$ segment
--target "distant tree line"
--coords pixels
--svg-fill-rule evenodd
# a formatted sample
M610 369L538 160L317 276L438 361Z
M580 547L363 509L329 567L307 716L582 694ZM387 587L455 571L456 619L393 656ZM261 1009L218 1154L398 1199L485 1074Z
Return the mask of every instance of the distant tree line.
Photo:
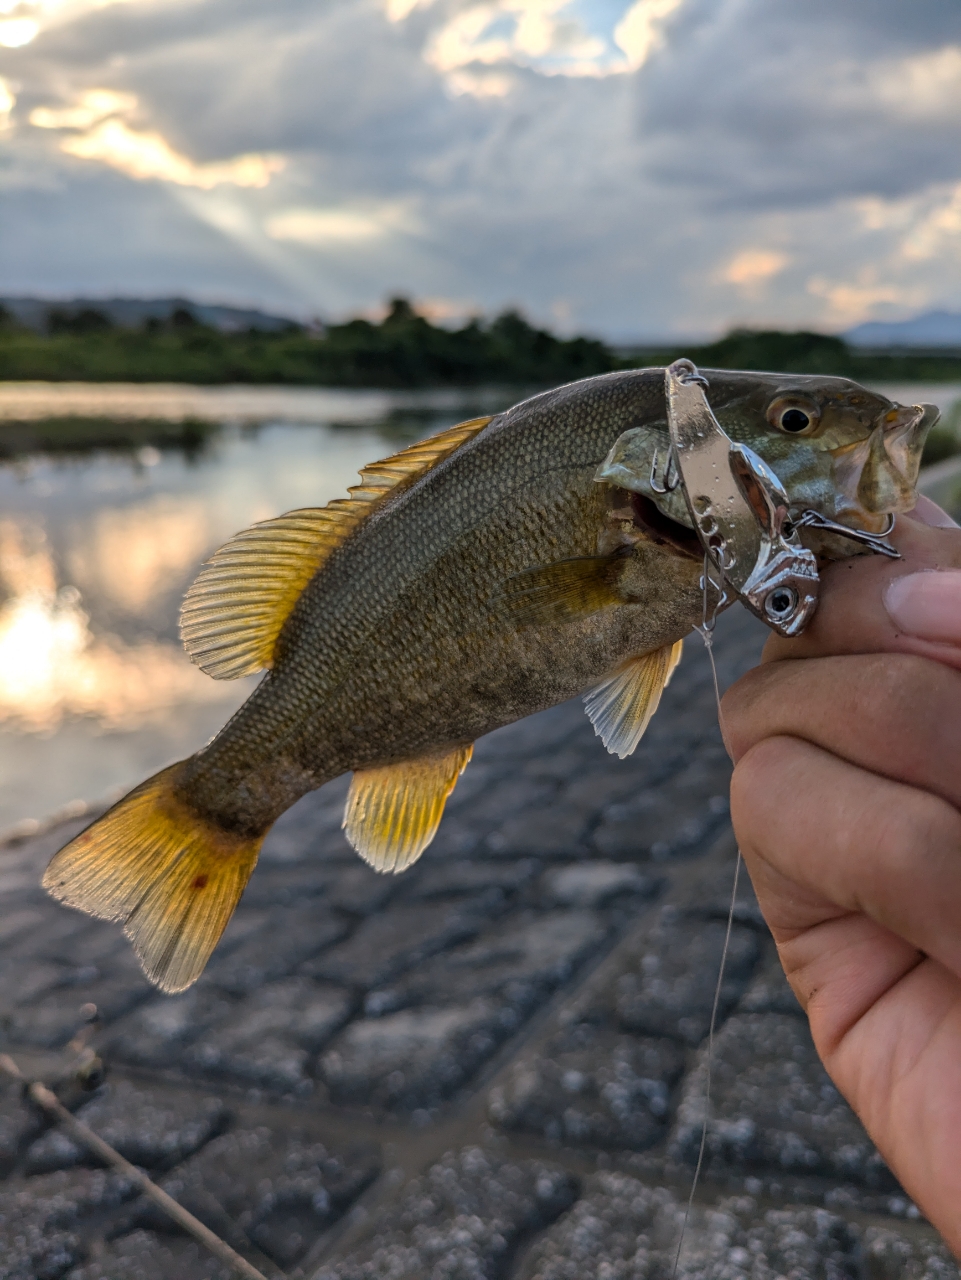
M474 319L456 329L433 325L404 298L395 298L381 323L360 318L312 330L293 323L277 332L255 329L227 332L200 322L188 307L177 308L165 319L149 318L136 328L118 326L94 307L49 309L44 333L25 327L0 307L0 380L20 380L286 384L400 388L452 385L504 384L528 387L547 386L613 370L667 362L679 355L689 356L703 366L842 375L859 379L961 379L961 354L874 354L851 348L840 338L816 333L736 330L716 342L701 346L623 351L589 337L562 338L532 325L513 309L490 320Z

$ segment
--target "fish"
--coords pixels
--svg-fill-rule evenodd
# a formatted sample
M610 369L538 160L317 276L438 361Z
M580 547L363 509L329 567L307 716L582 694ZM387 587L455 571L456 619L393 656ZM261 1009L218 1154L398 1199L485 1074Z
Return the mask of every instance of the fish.
M671 492L658 475L669 450L663 368L624 371L585 379L530 398L503 413L462 423L363 469L347 498L271 518L233 536L203 567L182 603L181 634L191 661L217 680L266 672L249 698L208 745L141 784L53 856L42 882L60 903L121 924L148 978L166 992L182 991L200 976L242 894L270 825L304 794L349 771L344 827L350 845L377 871L398 873L413 864L434 837L447 800L481 735L579 695L606 749L623 758L635 749L681 656L683 640L704 616L703 554L680 491ZM793 503L855 528L879 528L888 515L913 507L923 439L938 414L931 406L901 406L850 381L827 377L707 370L709 404L728 436L753 448L783 482ZM835 534L806 528L804 541L823 558L847 556L853 548Z

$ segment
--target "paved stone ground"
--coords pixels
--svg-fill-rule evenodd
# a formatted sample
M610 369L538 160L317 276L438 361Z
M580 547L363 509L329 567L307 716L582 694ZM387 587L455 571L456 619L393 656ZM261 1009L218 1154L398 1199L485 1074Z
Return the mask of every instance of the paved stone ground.
M77 820L0 851L1 1041L27 1071L56 1082L65 1102L268 1275L338 1280L668 1280L704 1122L707 1035L736 855L726 819L729 767L719 739L707 657L695 637L645 740L629 762L605 754L578 704L565 705L485 739L451 801L438 839L416 868L399 878L376 877L351 854L339 830L344 780L304 800L275 827L244 900L202 981L182 996L164 997L147 986L118 930L58 907L37 890L47 856L82 824ZM677 1275L717 1280L957 1279L958 1270L900 1189L818 1064L803 1016L781 974L748 884L738 898L714 1052L713 1100L703 1179L687 1225ZM8 1083L0 1088L0 1280L217 1280L229 1274L59 1131L48 1128ZM97 1005L107 1082L85 1091L69 1073L65 1051L87 1001ZM753 663L763 635L744 613L721 618L716 645L723 684Z

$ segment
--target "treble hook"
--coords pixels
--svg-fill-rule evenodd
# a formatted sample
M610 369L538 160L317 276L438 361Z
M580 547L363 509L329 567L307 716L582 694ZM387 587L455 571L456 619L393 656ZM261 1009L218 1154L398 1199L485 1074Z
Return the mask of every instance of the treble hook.
M669 447L667 466L665 470L663 486L657 480L658 451L655 449L652 461L650 477L650 489L661 496L675 491L681 483L681 476L677 465L673 447Z
M795 528L813 528L847 538L867 546L872 552L891 558L901 558L900 553L885 540L895 527L895 516L889 512L886 527L876 534L860 529L854 529L831 520L813 509L807 509L795 522Z

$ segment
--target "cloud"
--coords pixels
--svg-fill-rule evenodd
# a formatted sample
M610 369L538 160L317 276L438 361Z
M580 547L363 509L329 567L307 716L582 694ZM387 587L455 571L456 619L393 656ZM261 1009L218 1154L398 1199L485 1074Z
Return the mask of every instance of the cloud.
M664 39L663 23L680 7L684 0L636 0L628 6L600 5L583 0L475 0L447 15L429 35L423 49L424 60L447 78L448 87L455 93L471 92L481 97L505 95L512 83L508 76L481 72L478 68L515 66L534 70L542 74L578 77L622 74L639 69ZM388 0L386 11L390 21L401 22L417 9L432 7L407 0Z
M761 249L744 249L737 253L726 266L722 273L722 280L741 288L749 294L756 294L758 287L780 273L790 260L787 255L780 251Z
M198 164L173 150L159 133L133 131L123 120L111 119L100 122L84 134L65 138L60 145L64 152L80 159L100 161L137 180L155 179L208 190L223 183L243 187L264 187L284 165L283 158L252 154L235 157L226 161Z
M178 152L157 132L133 130L121 117L135 111L139 102L134 95L93 88L83 93L75 105L62 107L36 106L29 115L29 124L42 129L74 131L60 141L60 151L77 158L102 162L139 181L154 179L206 190L224 184L242 187L263 187L285 166L282 157L252 153L221 161L198 164Z
M538 320L622 337L714 332L730 323L835 324L925 305L957 306L961 288L961 7L933 0L807 0L803 8L774 0L325 0L133 0L112 4L68 0L3 9L1 22L26 16L40 25L33 41L2 53L9 98L0 181L20 194L6 201L0 259L25 288L120 278L125 291L200 291L333 316L371 308L397 290L422 298L465 299L485 311L521 304Z

